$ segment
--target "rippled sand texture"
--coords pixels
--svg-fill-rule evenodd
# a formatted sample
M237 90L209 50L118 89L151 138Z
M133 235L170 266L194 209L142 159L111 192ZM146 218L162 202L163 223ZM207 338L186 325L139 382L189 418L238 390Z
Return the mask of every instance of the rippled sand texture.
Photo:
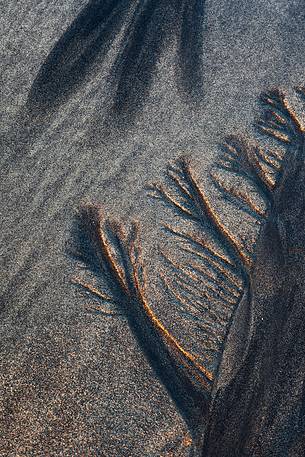
M238 213L229 211L207 182L208 170L218 156L218 145L228 133L252 132L252 121L257 112L257 94L274 85L289 88L303 83L305 45L301 2L288 0L247 2L207 1L111 1L103 2L103 12L98 2L13 1L1 3L1 194L1 283L0 456L72 455L77 456L188 456L190 444L187 428L164 387L155 375L124 320L117 316L102 316L88 309L90 300L71 285L71 278L83 274L65 252L71 242L72 225L81 200L92 199L101 203L108 215L115 215L123 221L133 218L142 220L143 257L146 261L150 279L148 289L151 305L174 335L189 350L203 357L201 335L190 320L183 319L175 306L166 296L159 277L165 267L157 248L160 243L175 259L180 253L161 227L161 222L176 221L170 209L154 203L147 195L146 184L163 179L167 163L185 154L191 154L198 175L214 206L233 230L249 235L252 227Z

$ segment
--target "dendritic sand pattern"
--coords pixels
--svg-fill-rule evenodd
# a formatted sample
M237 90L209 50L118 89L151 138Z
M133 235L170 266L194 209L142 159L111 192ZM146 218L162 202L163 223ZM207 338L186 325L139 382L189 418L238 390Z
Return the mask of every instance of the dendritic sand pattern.
M276 89L262 95L263 115L256 124L259 131L279 142L282 147L260 145L256 142L235 135L226 139L219 158L210 173L212 183L224 198L251 217L254 223L260 226L256 240L240 239L225 226L202 189L188 158L182 157L167 169L167 184L156 183L150 186L150 195L170 207L182 219L185 229L180 230L168 223L164 224L164 229L175 241L176 249L190 254L190 262L185 264L174 259L166 252L161 252L166 271L162 278L165 290L176 302L183 317L195 320L202 331L202 342L206 356L206 363L199 362L198 358L183 347L157 317L146 299L146 272L139 239L139 225L133 222L128 230L117 222L108 220L99 205L90 204L81 208L80 215L81 226L77 257L91 272L102 277L107 290L100 290L80 279L74 280L100 302L113 305L107 309L99 305L94 307L102 314L117 313L125 316L138 342L156 373L167 388L188 425L197 451L203 455L223 456L234 453L237 447L241 453L250 448L254 453L259 445L260 430L245 417L247 440L239 434L244 425L240 421L240 405L243 398L244 416L253 414L253 407L248 411L248 405L258 397L256 391L266 374L253 360L264 357L271 335L258 330L262 325L253 318L258 309L267 326L276 326L276 316L272 312L273 300L278 301L278 295L272 291L276 283L275 277L281 274L290 256L299 256L298 247L276 246L272 256L278 257L286 253L286 257L268 267L269 258L264 257L267 253L261 250L261 245L267 242L271 243L285 235L283 242L290 246L289 237L293 236L291 222L303 207L296 207L297 203L303 204L303 198L294 194L296 185L301 192L304 181L300 181L304 167L303 147L304 128L289 104L284 93ZM256 304L255 283L258 269L261 274L265 262L266 276L270 275L274 282L269 284L269 308L264 310L264 303ZM232 429L231 405L233 400L236 413L235 424L237 430ZM252 329L243 328L245 309ZM278 426L274 433L284 433L289 424ZM295 428L292 444L300 438L300 429ZM275 371L283 369L281 360L273 362ZM247 395L251 397L247 402L243 396L246 384L250 386ZM282 350L279 339L279 347L274 342L274 350L280 354ZM270 374L269 385L279 382ZM269 228L276 223L278 234ZM292 206L288 206L291 199L297 202ZM303 96L305 91L302 87L298 92ZM232 397L230 383L236 396ZM242 392L239 399L239 386Z

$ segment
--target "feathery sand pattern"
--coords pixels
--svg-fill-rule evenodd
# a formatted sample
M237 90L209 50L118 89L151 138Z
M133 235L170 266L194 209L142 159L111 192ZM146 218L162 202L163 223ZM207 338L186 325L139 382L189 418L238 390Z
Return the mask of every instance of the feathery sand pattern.
M214 241L211 245L202 237L198 237L187 231L181 232L166 224L166 230L185 244L185 248L195 256L196 261L187 265L176 263L163 252L163 257L169 268L169 277L163 278L167 290L175 297L185 315L199 316L206 335L207 360L212 348L220 363L214 372L198 363L195 357L183 348L158 319L145 300L145 268L141 258L137 227L133 225L130 234L125 233L119 224L107 221L99 208L93 205L82 209L82 218L87 224L87 234L91 239L90 250L80 239L78 245L84 253L78 258L94 272L105 276L111 298L80 282L84 287L102 300L111 300L127 318L130 326L146 356L171 395L189 426L199 456L267 455L277 439L279 452L289 454L304 432L303 401L303 369L298 348L303 346L305 331L302 315L304 299L303 285L304 267L304 170L304 129L288 103L284 94L277 89L262 96L264 114L258 122L258 129L287 146L287 150L280 152L275 148L267 149L237 137L228 138L221 157L211 175L213 182L222 193L261 225L257 241L252 250L234 236L222 223L196 179L188 161L184 157L168 169L170 188L155 183L151 188L152 195L169 205L181 218L195 223L203 235L209 231ZM241 177L247 182L249 190L245 192L228 183L223 173ZM213 340L213 325L219 323L222 327L222 342ZM223 309L219 312L210 305L217 299ZM260 195L261 203L251 196L250 187ZM266 430L271 438L271 442L265 440Z

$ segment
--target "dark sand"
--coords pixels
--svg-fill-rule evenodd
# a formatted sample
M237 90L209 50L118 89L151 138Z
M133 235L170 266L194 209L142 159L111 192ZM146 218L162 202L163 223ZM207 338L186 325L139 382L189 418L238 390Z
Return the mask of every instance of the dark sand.
M167 244L175 256L175 245L170 245L160 229L161 220L171 220L173 213L147 198L146 183L162 179L167 162L184 153L193 155L197 173L205 183L209 166L215 162L219 144L226 134L240 132L253 134L252 123L258 109L257 98L261 91L275 85L291 90L295 84L304 84L305 34L303 24L303 5L300 0L248 1L206 1L203 25L201 55L203 63L203 99L196 105L182 75L188 72L178 65L181 45L174 30L175 20L168 15L162 25L166 30L163 48L150 47L156 55L146 55L145 59L156 61L147 71L152 75L149 91L139 86L139 93L134 95L138 109L115 116L110 108L114 98L110 75L124 82L124 73L112 73L113 63L123 47L117 34L104 59L99 50L88 57L90 64L75 84L65 75L66 98L54 95L56 82L48 96L37 90L37 73L46 62L52 48L85 5L86 1L12 1L0 3L1 21L1 185L1 299L0 456L103 456L107 457L188 455L188 448L181 443L188 431L169 396L150 368L124 320L113 317L102 317L84 310L86 299L70 283L71 276L78 273L76 266L66 254L66 243L71 237L71 224L82 199L93 199L102 203L108 213L124 220L134 218L141 219L144 254L149 270L151 303L176 337L191 350L204 357L199 334L193 334L191 324L181 318L171 302L163 296L158 276L162 264L156 248L160 241ZM233 229L247 231L247 224L240 226L239 215L230 213L208 188L212 201ZM146 38L142 32L135 35L137 45ZM130 85L134 76L132 71L126 74Z

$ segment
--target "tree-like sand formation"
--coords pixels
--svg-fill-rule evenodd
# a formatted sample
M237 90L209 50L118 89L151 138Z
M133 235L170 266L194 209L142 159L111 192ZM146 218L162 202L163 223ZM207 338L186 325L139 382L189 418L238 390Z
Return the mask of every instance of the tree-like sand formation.
M191 316L202 326L206 363L183 347L154 313L146 296L146 275L139 237L139 225L133 222L129 229L106 217L102 208L91 203L81 208L79 219L78 259L97 277L102 277L106 290L101 290L79 279L74 280L100 302L97 307L101 313L119 313L124 315L143 352L175 402L190 430L197 452L205 456L278 455L303 455L305 430L304 404L305 288L304 250L305 246L305 192L304 129L281 90L272 90L262 96L263 114L257 124L259 131L280 143L281 147L261 145L238 137L227 138L221 156L211 172L211 180L225 198L252 217L260 226L256 240L242 239L224 224L202 188L188 159L182 158L167 169L167 185L155 184L151 187L152 195L170 206L184 220L196 225L196 233L185 223L185 231L166 224L165 229L174 237L179 248L190 254L192 261L184 264L162 253L168 272L163 278L166 291L177 301L184 316ZM305 90L301 88L297 91L304 97ZM113 305L110 312L105 303ZM208 361L219 361L215 366Z

